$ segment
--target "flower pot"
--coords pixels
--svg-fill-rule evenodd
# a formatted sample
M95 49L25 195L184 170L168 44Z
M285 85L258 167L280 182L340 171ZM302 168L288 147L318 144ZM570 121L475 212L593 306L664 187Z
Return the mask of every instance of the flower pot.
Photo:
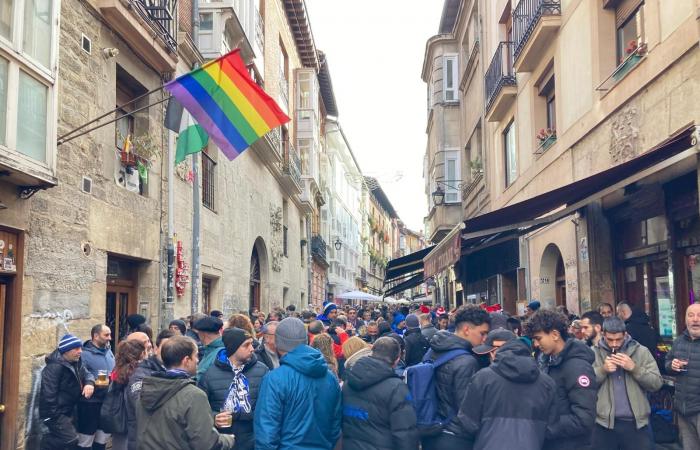
M540 142L540 146L539 147L540 151L544 151L548 149L549 147L555 143L557 139L556 135L552 135L547 137L547 138Z
M618 68L612 76L613 80L618 81L622 79L633 67L637 65L642 58L643 57L637 54L634 54L626 59Z

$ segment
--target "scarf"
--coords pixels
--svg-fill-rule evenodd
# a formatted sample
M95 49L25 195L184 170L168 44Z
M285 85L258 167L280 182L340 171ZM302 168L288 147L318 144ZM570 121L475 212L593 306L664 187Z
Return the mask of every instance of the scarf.
M229 411L236 415L238 412L251 413L252 409L249 396L249 383L243 372L244 366L240 368L232 367L234 377L231 383L223 408L224 411Z

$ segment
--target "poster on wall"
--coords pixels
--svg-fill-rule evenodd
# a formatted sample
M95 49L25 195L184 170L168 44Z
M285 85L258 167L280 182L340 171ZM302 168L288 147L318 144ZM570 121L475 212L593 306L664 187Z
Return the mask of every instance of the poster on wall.
M671 298L670 286L668 277L656 277L656 290L659 326L659 332L662 337L666 337L673 338L676 334L676 318L675 305Z

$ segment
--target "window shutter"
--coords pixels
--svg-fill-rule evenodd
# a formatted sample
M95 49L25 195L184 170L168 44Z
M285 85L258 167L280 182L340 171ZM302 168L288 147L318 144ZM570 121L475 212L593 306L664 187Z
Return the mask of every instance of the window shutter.
M616 18L616 27L618 28L624 24L631 16L644 2L644 0L621 0L615 10Z

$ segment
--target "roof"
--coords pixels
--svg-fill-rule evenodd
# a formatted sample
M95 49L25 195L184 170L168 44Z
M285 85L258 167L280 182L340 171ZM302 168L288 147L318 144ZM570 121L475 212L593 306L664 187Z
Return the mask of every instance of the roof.
M314 39L306 7L304 0L284 0L284 5L289 24L295 39L297 49L304 67L309 67L314 68L318 73L319 69L319 61Z
M365 176L364 178L367 185L377 201L382 207L390 216L392 218L398 219L398 215L392 205L376 178L372 177Z
M327 114L331 116L338 117L338 111L331 78L327 59L325 53L319 50L318 52L318 56L320 67L318 77L321 95Z
M439 33L452 33L458 14L461 2L461 0L445 0L443 5L443 9L439 26Z

